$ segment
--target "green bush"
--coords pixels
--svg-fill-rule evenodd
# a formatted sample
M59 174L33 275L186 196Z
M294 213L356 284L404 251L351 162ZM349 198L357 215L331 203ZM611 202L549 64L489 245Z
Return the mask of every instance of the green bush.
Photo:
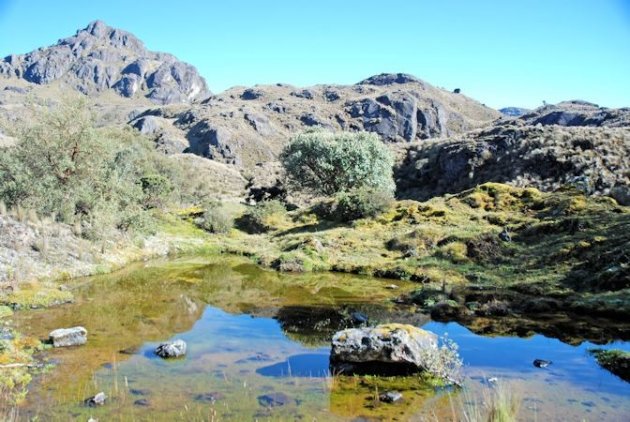
M97 126L85 100L65 102L52 108L48 105L33 105L32 119L12 125L11 135L18 139L16 145L4 149L0 155L0 199L11 209L28 209L41 216L54 215L57 220L77 226L84 237L94 240L112 235L119 231L152 231L152 214L147 209L162 207L177 198L183 182L182 170L177 163L155 150L153 143L130 128L105 128Z
M287 175L289 185L298 190L303 190L318 195L331 195L364 187L369 187L387 192L394 192L395 186L393 179L393 156L386 146L375 133L361 132L352 133L348 132L336 133L317 130L311 130L294 137L281 153L280 158Z
M234 225L235 220L233 215L222 203L212 203L207 205L203 217L201 225L202 228L213 233L222 234L228 233Z
M342 192L336 195L335 199L335 203L332 209L333 216L342 221L351 221L362 218L374 217L387 210L391 205L394 199L392 193L389 191L373 188L363 187L347 192Z
M239 219L239 226L244 230L250 233L263 233L268 231L275 227L285 219L287 211L283 203L277 200L261 201L254 206Z

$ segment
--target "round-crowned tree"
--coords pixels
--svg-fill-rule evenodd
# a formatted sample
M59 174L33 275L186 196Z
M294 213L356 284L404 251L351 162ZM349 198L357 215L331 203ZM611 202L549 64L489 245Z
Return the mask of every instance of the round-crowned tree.
M372 188L392 194L395 189L393 174L394 159L390 151L375 133L361 132L333 132L318 130L312 130L295 136L285 147L280 155L280 159L286 172L289 183L294 188L314 194L330 196L342 192L347 192L361 188Z

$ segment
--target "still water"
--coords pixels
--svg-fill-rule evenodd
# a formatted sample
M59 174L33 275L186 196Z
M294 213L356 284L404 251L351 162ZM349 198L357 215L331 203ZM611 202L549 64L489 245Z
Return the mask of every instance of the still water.
M511 389L521 400L519 420L546 421L563 420L622 421L630 419L630 385L599 367L586 350L596 346L586 341L574 346L539 334L524 338L504 336L481 336L456 323L437 323L409 308L394 304L390 299L417 286L411 283L395 282L397 289L391 289L392 281L336 274L288 275L265 271L238 259L197 258L144 263L111 275L78 280L70 285L77 299L76 303L52 309L19 313L16 322L19 331L44 338L55 328L82 325L89 330L87 346L47 351L45 357L56 365L36 379L20 412L20 419L59 420L189 420L326 420L460 420L462 410L482 401L491 385L487 380L495 377L503 387ZM464 361L467 380L463 390L438 391L414 378L386 379L331 376L328 366L329 342L333 332L350 324L354 311L368 316L371 324L390 322L411 323L456 341ZM162 341L181 338L189 344L186 358L167 362L154 356L153 350ZM404 400L394 404L376 403L374 395L391 387L403 392ZM107 404L96 409L85 406L82 401L102 390L108 396ZM596 347L630 349L630 343L613 339ZM538 358L554 362L544 370L531 365Z

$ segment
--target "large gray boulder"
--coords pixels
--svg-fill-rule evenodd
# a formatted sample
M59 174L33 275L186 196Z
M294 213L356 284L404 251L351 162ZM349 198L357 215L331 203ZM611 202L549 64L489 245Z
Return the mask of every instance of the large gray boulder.
M87 342L87 331L84 327L78 326L77 327L56 329L49 334L50 341L54 347L66 347L82 345Z
M330 360L334 372L355 373L395 374L421 372L427 368L426 362L437 350L437 336L433 333L421 329L411 325L401 324L387 324L373 327L347 329L338 332L333 336Z

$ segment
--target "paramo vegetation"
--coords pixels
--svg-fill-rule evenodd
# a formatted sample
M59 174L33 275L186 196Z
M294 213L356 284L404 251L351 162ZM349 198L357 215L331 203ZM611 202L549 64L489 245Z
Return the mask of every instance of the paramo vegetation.
M7 210L21 209L42 216L53 217L54 221L71 224L82 237L94 240L110 236L115 232L152 232L154 212L172 205L180 206L196 202L208 193L194 189L186 182L186 170L182 163L156 151L152 143L132 129L125 127L98 127L85 100L69 100L55 106L45 104L31 105L33 119L8 126L18 144L1 152L0 159L0 195Z

